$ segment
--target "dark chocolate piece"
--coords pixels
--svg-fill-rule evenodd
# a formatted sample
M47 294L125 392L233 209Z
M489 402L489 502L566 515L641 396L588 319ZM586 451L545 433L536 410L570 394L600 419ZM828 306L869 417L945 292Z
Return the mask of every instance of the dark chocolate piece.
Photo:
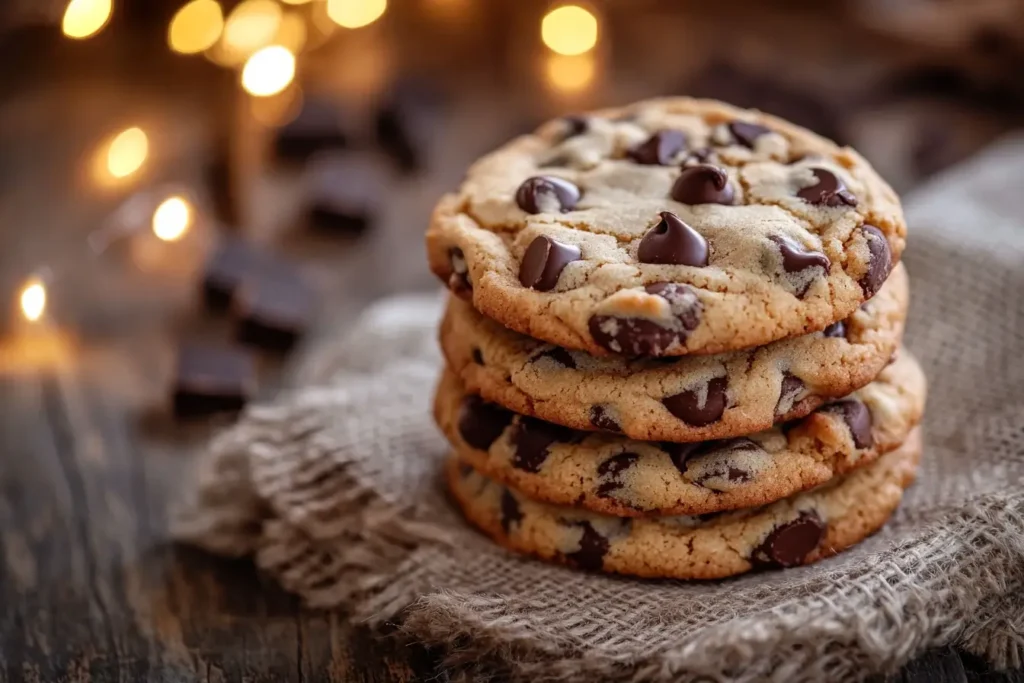
M403 80L394 86L378 105L374 120L375 138L380 148L393 159L404 172L413 172L425 166L428 138L434 130L441 98L437 92L421 81Z
M240 239L226 239L220 243L205 265L202 286L204 301L211 310L221 311L229 309L236 292L243 282L252 277L259 271L267 269L274 260L271 255Z
M185 343L179 347L172 399L174 414L182 418L203 416L219 412L234 412L242 409L255 392L257 376L255 360L250 353L242 349Z
M239 341L246 344L275 351L288 351L307 329L313 318L315 305L315 294L297 272L282 271L271 274L264 274L244 283L235 298L234 312L237 318L236 334Z
M337 154L321 155L308 167L304 177L308 206L309 226L334 233L361 233L373 225L385 201L390 184L386 170L365 155Z
M286 161L303 162L318 151L348 147L349 141L342 124L344 117L342 109L336 104L328 100L315 97L306 97L297 116L278 130L274 144L276 156Z

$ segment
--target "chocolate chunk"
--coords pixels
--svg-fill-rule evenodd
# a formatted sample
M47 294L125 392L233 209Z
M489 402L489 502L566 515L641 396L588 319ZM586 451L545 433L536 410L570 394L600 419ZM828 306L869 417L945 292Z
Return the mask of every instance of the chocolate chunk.
M581 191L576 185L569 181L553 176L536 176L528 179L521 184L517 190L515 198L518 206L524 211L531 214L548 213L564 213L574 209L581 196Z
M508 535L513 524L519 525L523 517L519 504L515 497L506 489L502 492L500 504L501 515L500 522L504 533Z
M672 327L666 327L656 322L642 318L626 318L604 315L593 315L588 322L588 328L596 343L613 352L631 356L661 356L676 343L685 344L688 334L699 325L703 308L695 290L687 285L675 283L655 283L644 288L648 294L660 296L668 301L673 316Z
M472 359L475 364L482 366L485 364L482 352L479 348L473 348L471 354Z
M684 168L674 183L671 192L672 199L679 202L692 205L701 204L715 204L732 205L736 199L734 189L730 183L728 175L724 170L716 166L708 164L701 164Z
M771 130L761 125L735 120L728 124L728 128L734 138L743 145L753 150L757 139L762 136L771 132Z
M703 443L685 443L663 442L660 445L661 449L668 454L674 466L678 469L680 473L685 475L686 471L686 464L689 459L699 454Z
M583 521L574 523L583 530L579 550L566 554L566 558L577 567L587 570L596 571L602 569L604 557L608 552L610 545L609 541L598 533L589 522Z
M243 343L275 351L288 351L305 332L311 323L315 312L315 294L297 272L280 269L272 274L265 273L244 283L235 297L233 312L236 318L236 338Z
M589 121L585 116L577 115L572 115L562 118L565 128L565 133L563 139L568 139L583 134L589 130Z
M824 337L831 338L846 338L847 330L846 325L844 321L839 321L826 327L823 331Z
M304 161L319 151L340 149L348 146L349 140L343 126L345 115L341 107L330 101L313 97L305 97L297 117L277 130L274 145L277 158L298 163Z
M607 409L599 405L595 405L590 408L589 415L589 419L592 425L599 429L614 432L622 432L621 427L611 415Z
M469 278L468 268L463 251L458 247L453 247L448 252L451 269L447 284L450 290L454 294L460 298L468 301L472 301L472 284Z
M783 373L780 394L776 407L775 412L776 417L780 417L791 410L805 390L805 384L801 379L787 371Z
M208 308L218 311L226 310L230 307L236 292L245 280L254 278L266 271L285 267L274 260L270 255L261 251L253 245L238 239L227 239L222 241L205 265L202 285L204 302Z
M244 350L227 347L216 347L187 343L179 347L172 401L174 414L178 417L196 417L219 412L240 411L250 397L255 393L257 376L255 358Z
M636 163L647 165L670 165L675 157L686 146L686 135L680 130L664 129L655 133L644 142L637 145L627 152L627 156Z
M638 260L642 263L685 265L701 267L708 265L708 244L704 237L674 214L669 212L660 212L661 219L657 225L650 229L641 241L638 248Z
M538 354L531 358L531 362L535 362L542 358L549 358L558 364L566 368L573 369L577 368L575 360L569 351L560 347L553 347Z
M830 272L831 261L824 253L807 250L801 246L796 244L786 237L772 235L769 239L778 244L782 259L783 268L788 273L800 272L809 268L822 267L826 273Z
M565 266L574 261L581 259L581 250L574 245L564 244L546 236L539 236L531 242L524 254L519 273L519 278L522 285L541 291L549 291L555 288L561 273Z
M862 402L855 399L846 399L826 406L820 411L837 415L842 418L850 430L855 447L859 449L873 447L872 418L869 408Z
M425 82L404 78L396 84L378 105L374 119L374 129L376 141L379 147L394 160L403 171L412 172L424 166L429 141L436 132L436 125L442 99L439 93Z
M709 425L721 419L727 404L727 398L726 391L728 383L727 377L717 377L710 380L706 386L706 397L702 405L700 401L701 391L691 390L663 398L662 402L671 414L692 426L699 427Z
M816 184L800 189L796 195L811 204L833 207L844 205L852 207L857 205L857 199L846 187L842 180L835 173L823 168L810 168L816 179Z
M465 443L475 449L486 451L500 436L513 419L513 413L495 404L487 402L478 396L468 396L463 399L458 418L458 432Z
M694 484L718 490L726 490L729 484L745 483L753 479L753 474L742 467L742 463L730 458L730 454L744 452L766 454L756 442L746 438L736 438L727 440L706 442L690 453L682 473L691 475L691 480ZM693 468L696 472L689 472Z
M372 157L366 155L342 154L317 155L303 173L303 183L305 187L309 226L326 232L358 234L372 226L381 211L390 187L387 171Z
M892 269L892 260L890 246L884 234L876 226L866 224L861 227L866 239L870 255L869 259L868 270L859 282L866 296L870 297L875 295L885 282Z
M752 559L763 565L783 567L794 567L802 564L809 553L816 549L825 536L826 525L814 511L801 512L798 517L775 528L755 550Z
M557 442L572 443L578 439L578 435L570 429L531 417L521 416L514 428L511 439L515 450L512 460L512 465L517 468L528 472L535 473L539 471L549 454L549 447Z
M682 161L681 166L685 167L694 164L703 164L715 157L714 150L710 147L703 147L689 151Z
M636 453L624 452L611 457L603 462L598 466L597 475L603 479L607 479L598 486L596 493L599 497L608 497L612 493L622 488L623 484L618 478L620 474L634 465L640 456Z

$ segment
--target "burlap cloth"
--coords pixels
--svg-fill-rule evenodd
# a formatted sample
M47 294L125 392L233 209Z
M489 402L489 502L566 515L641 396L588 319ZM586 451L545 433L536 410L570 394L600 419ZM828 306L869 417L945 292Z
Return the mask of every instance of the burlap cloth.
M431 392L441 361L434 339L440 296L407 297L382 302L308 358L303 386L272 405L250 408L236 426L217 438L201 464L197 496L180 520L180 537L223 555L253 555L260 568L314 607L336 607L372 623L400 617L404 633L428 644L446 647L453 670L470 680L490 676L526 681L676 681L707 680L846 681L894 669L929 647L953 643L1003 666L1021 666L1024 644L1024 138L1005 142L907 198L911 235L906 259L914 294L906 341L930 377L926 454L918 481L887 528L858 547L815 566L705 583L637 580L582 573L509 554L466 525L444 496L438 471L447 448L430 419Z

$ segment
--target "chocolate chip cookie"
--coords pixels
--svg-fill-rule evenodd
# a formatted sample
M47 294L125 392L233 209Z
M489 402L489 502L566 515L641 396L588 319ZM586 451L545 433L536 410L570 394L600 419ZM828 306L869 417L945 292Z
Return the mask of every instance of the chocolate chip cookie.
M922 416L926 393L925 380L916 361L902 349L895 362L884 370L875 381L843 399L821 407L806 417L743 437L695 443L644 442L609 433L578 431L517 414L466 392L452 372L444 373L435 398L435 418L459 457L484 474L535 498L549 503L578 506L601 513L623 516L702 514L766 504L823 483L844 472L867 464L900 445Z
M639 518L622 518L536 502L490 479L452 456L447 471L449 486L467 518L502 545L514 550L587 570L611 572L652 578L713 579L744 573L754 569L805 565L832 555L856 543L878 530L897 508L905 488L913 482L922 447L920 431L915 429L901 447L892 451L875 462L823 486L759 508L704 516L678 516Z
M554 346L511 331L477 313L469 304L452 297L441 326L440 341L449 365L469 391L513 411L581 430L616 431L634 439L688 442L739 436L769 428L772 424L801 417L830 399L841 397L867 384L881 371L899 345L909 297L905 269L899 264L879 293L846 320L814 333L780 341L755 349L708 356L628 359L617 357L599 357Z
M549 122L533 134L520 137L474 164L458 192L444 197L434 211L426 238L432 272L483 314L516 331L564 347L597 355L662 356L717 353L751 347L822 329L846 318L878 291L904 250L905 224L897 195L857 153L774 117L708 100L671 97Z

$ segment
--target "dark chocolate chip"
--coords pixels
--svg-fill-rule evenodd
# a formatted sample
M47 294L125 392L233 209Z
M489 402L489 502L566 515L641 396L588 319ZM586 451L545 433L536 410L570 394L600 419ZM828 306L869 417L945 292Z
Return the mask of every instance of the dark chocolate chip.
M468 267L462 250L457 247L453 247L448 252L451 269L447 284L451 292L460 298L468 301L472 301L472 285L469 278Z
M523 517L519 504L515 497L507 489L502 492L500 504L501 515L500 520L501 525L505 534L508 535L513 524L519 524Z
M592 425L599 429L614 432L622 432L621 427L603 406L595 405L590 408L589 415L589 419Z
M511 439L514 450L512 465L517 468L528 472L535 473L539 471L549 454L549 447L557 442L570 443L578 440L579 435L570 429L531 417L521 416L514 428Z
M478 365L482 366L485 364L483 358L482 351L478 348L473 348L471 354L473 362Z
M828 338L846 338L847 330L846 325L844 321L839 321L830 325L823 330L823 335Z
M776 417L779 417L792 409L797 402L797 397L803 393L805 388L805 384L801 379L787 371L783 373L780 394L776 407L775 412Z
M594 315L589 319L588 328L596 343L608 350L630 356L661 356L675 343L684 344L688 336L700 323L703 308L695 290L687 285L675 283L655 283L644 288L647 293L665 298L669 303L677 325L671 328L663 326L653 321L641 318L625 318L603 315Z
M519 278L522 285L541 291L550 291L557 285L560 274L566 265L581 258L581 250L576 246L562 243L545 236L539 236L531 242L524 254L519 273Z
M681 474L685 474L687 461L696 454L703 443L687 443L661 442L660 448L668 454L674 466L678 469Z
M255 359L248 351L227 347L215 347L186 343L179 348L172 401L175 416L184 418L201 416L219 412L231 412L240 410L255 391L257 376Z
M757 139L762 136L771 132L770 129L760 125L742 121L736 120L728 123L728 128L736 140L743 145L751 149L755 147Z
M706 398L702 406L699 402L700 393L696 390L686 391L664 398L662 402L671 414L692 426L699 427L709 425L721 419L727 404L727 397L726 393L728 382L726 377L715 377L708 382L706 390Z
M671 189L671 197L676 201L687 204L715 204L732 205L736 199L734 189L729 180L728 174L722 169L716 166L708 164L701 164L684 168Z
M566 368L573 369L577 368L575 360L569 351L560 347L552 347L538 354L531 358L531 362L535 362L543 358L549 358L558 364Z
M495 404L487 402L478 396L467 396L463 401L458 418L458 431L463 440L474 449L487 450L501 435L513 418L513 413Z
M599 465L597 471L598 477L608 478L597 487L596 494L600 497L607 497L612 493L622 488L623 484L618 478L619 474L633 466L640 457L637 453L625 452L613 456Z
M562 118L565 128L565 132L563 140L580 135L588 131L589 127L589 121L585 116L577 115L572 115Z
M816 549L825 536L826 525L814 511L800 513L797 518L775 528L759 547L755 549L753 559L759 563L771 566L790 567L801 565L809 553Z
M857 199L846 187L842 180L835 174L827 169L814 167L810 169L816 178L816 183L810 186L802 188L797 192L797 196L811 204L833 207L844 205L852 207L857 205Z
M770 239L778 245L782 258L783 269L788 273L800 272L809 268L822 267L826 273L830 272L831 261L824 253L806 250L801 246L796 244L786 237L778 236L771 236Z
M728 453L743 452L765 452L756 442L746 438L735 438L726 440L706 442L690 453L682 471L686 474L690 463L700 456L714 456L714 460L701 466L698 476L692 478L693 483L702 486L706 486L715 479L721 479L733 483L742 483L750 481L752 477L750 472L738 466L728 458Z
M686 135L680 130L664 129L655 133L645 141L635 146L627 152L627 156L636 163L647 165L670 165L675 157L686 146Z
M680 164L684 167L693 164L704 164L713 158L714 154L714 150L710 147L703 147L689 151Z
M234 299L234 311L236 318L236 337L242 343L275 351L288 351L305 332L311 323L315 312L315 294L298 273L281 270L273 274L259 277L244 283Z
M861 227L866 239L870 255L869 259L868 270L859 282L866 296L870 297L875 295L885 282L892 269L892 260L890 246L884 234L876 226L866 224Z
M661 219L657 225L650 229L640 242L638 249L638 260L642 263L684 265L702 267L708 265L709 245L703 236L671 212L660 212Z
M518 206L529 214L548 213L562 213L573 210L580 198L581 193L579 188L571 182L554 176L536 176L528 179L521 184L517 190L515 199Z
M873 447L872 418L869 408L862 402L855 399L846 399L826 406L820 411L837 415L842 418L850 430L855 447L859 449Z
M596 571L602 569L604 558L610 547L609 541L597 532L589 522L583 521L574 523L582 529L582 533L579 550L566 554L566 558L577 567L587 570Z

